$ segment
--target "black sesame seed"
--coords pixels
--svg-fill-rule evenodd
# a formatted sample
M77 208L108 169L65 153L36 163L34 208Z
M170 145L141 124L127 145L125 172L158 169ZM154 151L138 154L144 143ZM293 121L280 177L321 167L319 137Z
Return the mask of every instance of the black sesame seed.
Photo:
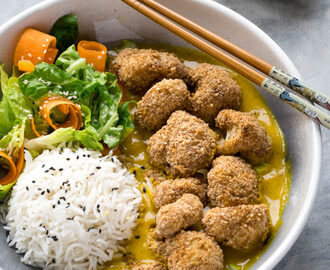
M101 166L97 166L96 169L101 169Z
M98 208L101 206L98 204L97 207Z
M63 171L63 168L60 168L59 171Z
M146 194L146 190L147 191L145 187L143 189L144 194L145 192Z
M50 193L50 191L51 190L47 189L47 193Z
M56 261L54 257L52 260L52 263L55 263Z
M87 232L88 232L93 229L93 227L89 227L91 228L88 228Z
M141 169L145 170L147 168L145 166L141 166Z
M103 232L101 231L103 230L99 229L99 233Z
M66 193L69 191L66 189L65 192Z
M79 159L79 155L77 155L76 159L78 160Z
M47 236L49 232L47 228L46 233Z
M167 173L164 169L163 171L163 174L166 175L167 175Z
M53 236L51 237L54 241L58 241L58 240L57 236Z
M32 183L35 183L37 181L33 180Z
M67 208L71 207L70 206L70 203L67 203L66 209Z
M24 227L21 229L26 230L26 228Z
M90 155L88 153L87 157L90 158Z
M97 209L97 212L100 213L100 211L101 210Z
M44 195L45 193L45 191L43 191L42 190L41 195Z
M45 164L43 164L42 167L43 169L45 166Z
M71 160L69 159L71 158L66 158L67 161Z
M112 188L112 191L118 190L120 188Z
M140 238L140 235L135 235L135 238L138 239Z
M135 171L134 169L133 174L136 175L136 170Z
M52 208L55 209L55 206L57 205L53 205Z
M113 156L112 158L111 156L111 161L114 162Z
M43 171L46 173L47 173L50 171L48 170Z
M54 167L50 167L49 170L54 170L55 172L55 168Z
M26 185L26 190L29 191L29 187L27 186Z
M41 191L43 189L39 188L38 187L38 191Z
M86 157L86 154L83 154L83 157Z
M114 209L115 212L117 212L117 209Z
M60 204L60 200L59 199L57 203Z
M96 173L91 173L90 176L92 176Z

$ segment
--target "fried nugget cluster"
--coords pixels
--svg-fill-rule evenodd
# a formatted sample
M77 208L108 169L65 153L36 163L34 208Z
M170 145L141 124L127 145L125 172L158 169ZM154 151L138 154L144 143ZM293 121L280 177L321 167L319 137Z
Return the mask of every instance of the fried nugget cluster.
M258 163L266 159L269 155L271 151L271 143L264 127L260 125L257 119L248 113L231 110L222 110L218 115L216 119L216 125L226 133L226 137L219 141L217 150L218 154L225 155L234 155L239 153L242 157L252 163Z
M176 111L169 118L166 125L164 126L152 136L148 142L148 149L151 164L167 171L174 176L188 177L194 174L200 169L206 168L211 164L216 148L216 136L215 134L204 121L183 111Z
M168 268L174 270L190 270L194 269L203 270L220 270L224 269L223 256L222 250L213 238L202 232L192 231L182 231L173 237L165 240L163 251L163 255L167 258L168 264Z
M136 120L140 125L146 129L151 131L155 131L161 128L165 124L167 120L174 111L179 110L183 110L187 108L189 103L189 99L190 93L187 88L186 84L180 79L163 79L162 81L157 83L150 88L143 97L137 104L137 109L135 115Z
M261 245L268 237L270 230L269 208L263 204L256 204L258 199L258 175L250 164L265 161L271 152L271 143L266 131L254 117L248 113L238 111L241 100L241 89L227 70L221 67L203 63L190 71L173 54L151 50L125 49L119 53L114 62L114 70L125 87L141 95L145 94L138 103L135 118L139 125L148 131L155 131L147 143L150 162L154 167L149 176L155 185L153 203L158 210L154 234L158 247L157 252L167 259L167 269L182 270L224 270L223 253L221 247L226 246L242 251L246 251ZM166 268L163 264L157 262L135 265L134 270L161 270ZM206 171L204 181L197 178L201 171ZM219 127L220 135L216 134L210 127ZM202 227L203 232L195 230Z
M128 48L119 52L119 53L113 62L113 69L114 71L125 88L140 94L144 94L151 86L165 78L170 79L186 79L188 71L184 64L173 54L150 49L136 49Z
M190 194L185 194L175 202L161 207L157 214L156 219L156 224L155 234L158 239L168 238L181 230L193 225L202 219L203 213L203 205L197 196Z
M263 243L267 237L270 229L270 223L268 209L267 205L261 204L259 205L240 205L238 206L221 208L217 207L209 210L205 213L202 221L204 230L207 234L215 238L220 244L231 247L238 250L248 250Z
M241 98L241 90L235 80L231 78L228 72L222 67L204 63L191 70L189 73L189 81L191 86L195 88L195 92L191 99L191 105L190 109L192 113L208 123L214 123L214 119L221 110L226 109L239 109Z
M217 207L215 206L221 207L234 206L242 204L250 204L255 202L258 197L258 177L252 166L242 159L238 157L230 156L220 156L213 161L213 166L207 175L208 183L208 189L207 194L213 207Z

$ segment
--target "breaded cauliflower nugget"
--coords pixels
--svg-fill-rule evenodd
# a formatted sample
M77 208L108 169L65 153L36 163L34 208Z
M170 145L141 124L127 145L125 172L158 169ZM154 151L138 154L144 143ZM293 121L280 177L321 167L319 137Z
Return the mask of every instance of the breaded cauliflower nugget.
M202 221L204 230L209 235L215 237L216 241L226 246L228 246L238 250L248 250L262 244L267 237L270 229L270 224L268 208L265 204L258 205L243 205L232 207L221 208L217 207L209 210L205 213Z
M258 197L258 178L256 173L249 163L238 157L230 156L220 156L213 161L213 167L209 172L207 177L208 179L208 189L207 193L212 205L220 207L234 206L242 204L252 204Z
M178 79L163 79L162 81L157 83L152 87L148 90L141 100L137 104L137 110L135 114L136 119L141 126L149 130L158 130L165 124L167 120L174 111L179 110L184 110L187 106L189 100L190 94L185 84L182 80Z
M227 71L223 67L203 63L193 69L189 73L190 85L196 89L191 100L191 112L208 123L213 124L216 116L223 109L238 109L240 105L241 95L241 90L235 80L231 78Z
M175 111L170 117L167 122L167 125L164 126L152 136L148 142L148 149L151 164L157 167L164 169L175 176L186 177L192 176L200 169L207 168L210 164L214 155L216 147L216 135L208 126L205 122L183 111Z
M203 215L203 205L197 196L190 194L185 194L175 202L161 207L156 216L156 223L155 234L158 239L161 239L170 237L177 232L190 226L200 221Z
M132 270L164 270L166 269L164 265L158 262L153 262L151 263L146 263L135 265L132 267Z
M153 200L156 207L159 208L163 206L174 202L178 199L184 194L187 193L197 196L204 205L206 201L206 184L202 184L199 179L193 178L180 178L173 180L167 180L159 184L154 190L154 196Z
M173 54L165 52L161 52L150 49L135 49L129 48L123 50L118 54L113 63L113 69L120 81L126 88L134 91L140 94L144 94L153 84L165 78L170 79L184 79L187 75L187 69L181 61Z
M222 250L213 238L202 232L192 231L182 231L172 238L166 239L165 244L165 256L168 260L168 268L171 270L220 270L224 269L223 253Z
M258 163L267 158L271 151L271 146L270 139L267 134L265 129L260 124L257 119L248 113L231 110L222 110L218 115L216 119L216 124L218 127L226 132L226 138L219 141L217 150L218 154L229 155L233 155L239 153L245 159L252 163Z

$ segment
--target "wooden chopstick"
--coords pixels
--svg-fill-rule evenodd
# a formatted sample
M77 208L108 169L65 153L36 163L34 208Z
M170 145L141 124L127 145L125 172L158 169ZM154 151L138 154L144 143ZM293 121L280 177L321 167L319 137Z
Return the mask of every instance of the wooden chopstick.
M318 123L330 129L330 116L326 114L302 98L286 90L285 87L270 79L265 75L255 70L254 69L206 42L197 37L160 15L155 11L136 0L121 0L141 13L175 34L179 36L196 47L217 59L233 69L250 80L255 83L268 92L279 98L303 113Z
M243 49L220 36L212 32L196 23L164 6L153 0L138 0L141 2L155 10L161 14L181 25L187 29L200 36L224 50L252 66L295 91L328 110L330 110L330 97L316 90L311 89L298 79L293 76L286 73L280 69L262 59L251 53Z

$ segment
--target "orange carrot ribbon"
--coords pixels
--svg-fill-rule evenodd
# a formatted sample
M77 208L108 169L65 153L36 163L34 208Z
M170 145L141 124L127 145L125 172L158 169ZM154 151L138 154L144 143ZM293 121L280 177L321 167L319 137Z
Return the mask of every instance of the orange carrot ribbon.
M48 96L41 101L39 105L39 111L44 120L52 127L56 130L56 129L63 128L72 127L77 130L81 129L82 123L82 113L80 107L76 104L68 99L60 96ZM61 123L54 123L51 118L51 110L55 108L55 107L65 115L67 116L66 120Z
M28 27L23 33L20 38L17 44L15 51L14 60L14 64L22 71L32 71L32 65L35 65L39 62L45 62L51 64L53 63L55 59L58 52L56 48L56 39L55 37Z
M0 179L0 184L4 186L5 185L9 184L15 181L21 172L23 168L24 160L24 147L22 146L19 152L19 157L16 164L14 162L11 157L6 154L5 152L1 151L0 152L0 156L1 158L6 160L8 164L9 168L8 167L8 172L4 177Z
M34 118L31 118L31 127L37 137L41 137L40 133L37 131L34 121Z
M107 49L104 45L94 41L89 41L83 40L78 43L78 45L77 49L81 58L85 58L87 63L91 65L97 70L104 73L106 61Z

